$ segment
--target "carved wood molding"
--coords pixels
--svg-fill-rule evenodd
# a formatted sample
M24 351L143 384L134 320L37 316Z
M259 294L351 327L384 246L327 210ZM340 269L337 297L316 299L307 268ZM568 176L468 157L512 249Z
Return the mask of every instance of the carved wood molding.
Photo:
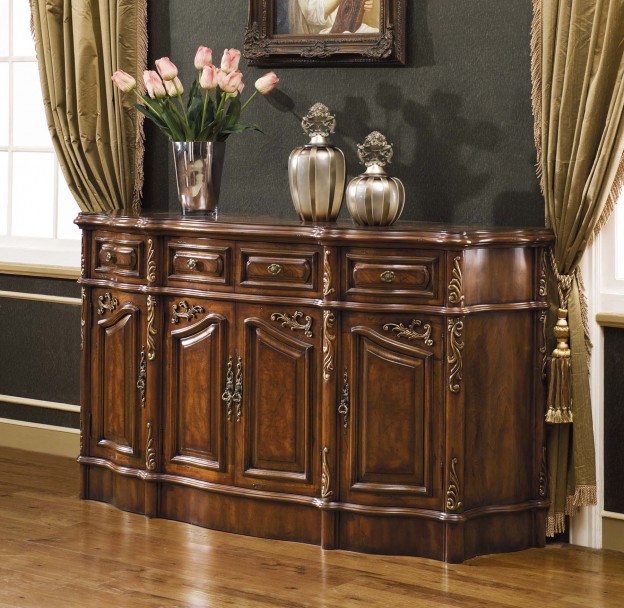
M548 296L548 255L546 250L544 250L542 257L541 272L539 282L539 290L538 292L540 297L545 298Z
M182 318L188 321L193 320L196 316L205 312L204 308L199 305L190 305L184 300L172 305L172 311L171 324L178 324Z
M329 260L331 253L330 249L326 248L324 250L324 260L323 267L324 265L323 280L323 296L326 297L331 294L335 292L335 288L332 285L332 272L330 262Z
M454 257L454 264L452 272L452 278L449 285L449 302L452 304L462 304L465 298L463 292L463 278L460 264L461 260L461 256Z
M335 326L336 318L333 312L326 309L323 313L323 336L322 341L323 363L323 377L325 381L329 380L334 369L335 345L336 336L335 331Z
M465 345L461 340L464 327L464 323L462 319L456 318L454 319L448 319L449 347L449 353L447 356L447 361L451 368L449 376L449 387L451 392L456 393L460 393L461 383L463 379L463 364L462 351Z
M449 474L449 484L447 492L447 497L446 506L448 511L455 512L462 508L461 493L461 487L456 467L458 463L458 458L452 458Z
M421 339L424 341L425 345L430 347L434 346L434 342L431 338L432 328L430 324L423 325L420 320L413 320L407 328L401 323L396 324L390 323L384 325L382 330L395 332L397 339L401 338L405 338L410 341L417 339ZM418 333L416 329L422 326L423 333Z
M321 486L321 499L326 500L333 495L333 490L331 490L331 481L329 464L328 459L329 449L326 445L322 452L322 463Z
M97 311L99 315L104 315L106 311L113 312L115 311L119 304L119 300L110 293L106 293L98 297L98 306Z
M155 317L156 297L151 295L147 296L147 308L148 312L147 325L147 356L150 361L154 360L156 356L155 337L157 335L157 331L154 326L155 322Z
M155 441L153 435L151 422L147 422L147 432L146 455L146 468L148 471L152 471L156 470L157 464L157 455L155 447Z
M296 311L292 316L286 313L271 313L270 320L281 323L282 327L288 328L292 331L296 331L298 330L303 331L305 336L309 338L313 338L313 333L311 329L313 320L310 316L305 315L305 323L300 323L298 320L304 317L304 313L300 311Z
M147 267L148 272L147 275L147 279L149 283L154 283L156 280L156 270L155 253L153 241L152 239L148 239L148 244Z

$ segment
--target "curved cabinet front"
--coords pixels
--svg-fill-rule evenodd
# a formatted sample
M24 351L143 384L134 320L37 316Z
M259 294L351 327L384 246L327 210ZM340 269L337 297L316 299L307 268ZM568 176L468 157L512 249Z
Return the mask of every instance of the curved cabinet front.
M83 229L83 317L81 495L153 517L164 517L231 532L375 553L416 555L455 562L486 552L509 551L545 544L545 490L542 363L545 350L543 326L546 311L544 251L553 238L548 230L466 228L405 223L380 229L354 229L351 224L309 225L279 220L255 223L235 218L208 222L159 214L130 217L81 214L77 222ZM509 448L519 458L505 459Z

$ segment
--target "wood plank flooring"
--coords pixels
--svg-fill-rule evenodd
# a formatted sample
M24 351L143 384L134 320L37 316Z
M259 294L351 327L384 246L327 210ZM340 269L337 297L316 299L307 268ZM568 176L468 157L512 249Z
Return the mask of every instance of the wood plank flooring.
M78 499L78 465L72 460L0 448L0 607L220 607L325 607L444 608L459 607L622 608L624 604L624 553L588 550L559 544L512 554L478 557L458 566L423 559L364 555L340 551L325 551L309 545L256 539L207 530L193 526L121 512L107 505Z

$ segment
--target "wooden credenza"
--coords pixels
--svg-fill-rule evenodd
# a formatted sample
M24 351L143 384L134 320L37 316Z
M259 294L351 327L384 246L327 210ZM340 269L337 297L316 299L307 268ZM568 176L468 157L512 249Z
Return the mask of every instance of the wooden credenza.
M544 546L547 502L543 420L546 295L545 249L553 239L549 230L464 227L401 222L387 229L355 228L350 222L312 225L269 218L221 217L216 221L162 214L134 216L83 214L76 221L83 230L81 497L110 503L122 509L231 532L365 552L417 555L456 563L479 554Z

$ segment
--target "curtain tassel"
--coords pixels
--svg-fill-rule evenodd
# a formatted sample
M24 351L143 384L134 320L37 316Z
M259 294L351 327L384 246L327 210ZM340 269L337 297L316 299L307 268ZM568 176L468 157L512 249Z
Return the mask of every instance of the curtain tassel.
M569 328L567 320L567 309L559 308L557 313L558 317L554 331L554 335L557 340L557 345L552 354L548 398L548 409L545 422L559 424L573 422L572 405L570 348L568 343L569 337Z

